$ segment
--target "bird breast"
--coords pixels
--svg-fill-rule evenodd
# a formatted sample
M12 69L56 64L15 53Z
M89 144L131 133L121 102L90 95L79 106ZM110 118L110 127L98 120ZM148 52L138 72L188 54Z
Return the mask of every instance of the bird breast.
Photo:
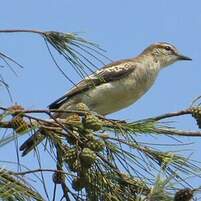
M102 84L94 88L87 91L78 98L90 108L91 110L103 115L109 114L115 112L128 106L135 102L143 95L144 95L154 82L157 76L159 69L157 68L154 69L146 68L142 66L137 67L132 73L125 77L119 80L114 81Z

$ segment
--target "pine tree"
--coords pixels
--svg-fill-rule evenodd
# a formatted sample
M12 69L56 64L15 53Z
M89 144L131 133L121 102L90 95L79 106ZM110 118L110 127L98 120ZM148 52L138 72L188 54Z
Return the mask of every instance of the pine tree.
M191 200L196 192L199 192L199 188L190 188L185 178L193 176L196 178L200 171L200 168L192 158L186 156L172 151L168 151L168 145L164 148L158 148L153 144L141 141L139 138L153 136L157 139L162 136L169 137L201 137L201 130L192 131L182 130L171 127L168 122L174 117L190 115L201 129L201 109L198 97L189 108L176 112L172 112L154 117L131 122L109 119L94 113L88 109L86 105L82 104L78 105L76 110L57 110L39 109L31 110L16 104L9 107L0 106L0 126L2 129L2 136L0 141L1 149L12 141L17 142L23 136L34 133L37 129L42 128L46 130L45 142L38 146L36 146L34 151L39 165L38 169L29 169L27 163L25 168L20 162L15 165L20 167L18 172L6 169L2 166L0 170L0 199L4 201L19 200L17 201L34 200L40 201L49 199L54 201L59 194L61 200L114 201L120 201L124 200L133 201L187 201ZM94 60L102 61L107 58L101 48L97 45L84 39L73 33L50 32L46 32L35 30L0 30L0 33L10 33L23 32L37 34L44 39L47 48L52 59L61 72L68 80L72 82L69 75L60 67L54 55L56 50L74 69L80 76L84 76L88 71L93 72L96 67L93 63ZM11 69L22 66L4 53L0 53L0 57L3 63ZM47 168L41 161L45 160L46 155L49 155L56 168L52 169ZM65 119L57 119L52 116L53 112L69 113L72 114ZM47 173L48 181L54 185L54 189L47 189L44 174ZM9 86L1 75L1 84L7 89L10 96ZM41 189L38 187L41 182L46 194L42 196ZM28 179L28 175L36 180L34 186ZM40 114L46 114L48 118L41 118ZM6 129L14 132L3 134ZM16 143L17 150L19 150L18 143Z

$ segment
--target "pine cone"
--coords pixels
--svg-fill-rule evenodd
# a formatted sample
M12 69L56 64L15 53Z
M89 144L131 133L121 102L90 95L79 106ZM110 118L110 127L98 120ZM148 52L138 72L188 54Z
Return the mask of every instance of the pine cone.
M174 199L174 201L190 201L193 197L193 190L192 190L189 188L184 188L186 189L182 189L176 192Z
M103 150L105 146L105 145L104 141L96 139L97 140L90 141L87 143L87 147L92 150L98 152Z
M89 111L89 109L87 105L83 103L80 103L76 104L76 109L82 111Z
M90 168L93 163L95 162L96 158L96 154L92 150L88 148L84 148L81 153L80 155L80 159L83 167L85 167Z
M75 178L72 182L72 188L77 191L81 191L85 186L85 180L82 178L79 177Z
M52 179L55 184L59 184L63 183L65 179L65 175L63 173L59 172L55 172L52 177Z
M92 129L93 131L97 131L101 129L102 127L102 121L100 121L100 119L94 115L90 114L87 114L83 119L83 124L86 129Z
M72 125L73 126L77 126L81 125L81 119L79 115L77 114L73 114L69 115L65 120L65 123L68 124Z
M80 172L78 171L82 170L82 168L81 164L79 160L75 160L74 162L70 163L68 163L68 166L71 171L76 172Z
M28 125L24 119L19 115L18 115L14 117L13 118L10 122L11 126L16 132L17 133L22 133L29 129Z
M201 129L201 107L195 107L197 108L192 108L191 111L192 117L194 117L196 121L199 128Z
M77 158L77 153L76 148L70 148L72 149L68 149L64 154L65 154L65 160L66 162L71 164L74 163Z

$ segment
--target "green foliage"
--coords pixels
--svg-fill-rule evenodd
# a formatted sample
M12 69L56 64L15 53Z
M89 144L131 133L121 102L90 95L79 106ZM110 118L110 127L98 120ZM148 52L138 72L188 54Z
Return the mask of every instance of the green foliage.
M17 176L15 176L15 174L10 171L4 170L6 169L1 169L0 172L0 199L3 201L28 201L32 200L39 201L44 201L44 200L40 194L38 193L27 184L25 182L21 177Z

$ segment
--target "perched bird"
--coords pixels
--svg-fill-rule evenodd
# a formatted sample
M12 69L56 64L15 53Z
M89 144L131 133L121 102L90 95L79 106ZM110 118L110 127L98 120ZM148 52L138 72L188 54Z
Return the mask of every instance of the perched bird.
M90 110L102 115L106 115L120 110L134 103L151 88L160 70L173 63L180 60L190 60L192 59L181 54L174 45L164 42L159 42L151 45L135 58L126 59L114 62L105 66L91 75L87 77L80 82L66 94L51 104L49 105L49 109L62 109L60 110L74 109L78 103L84 103ZM20 150L23 151L23 155L27 154L30 151L46 137L40 134L44 132L43 130L39 130L20 146ZM58 113L54 115L58 118L65 118L66 114Z

